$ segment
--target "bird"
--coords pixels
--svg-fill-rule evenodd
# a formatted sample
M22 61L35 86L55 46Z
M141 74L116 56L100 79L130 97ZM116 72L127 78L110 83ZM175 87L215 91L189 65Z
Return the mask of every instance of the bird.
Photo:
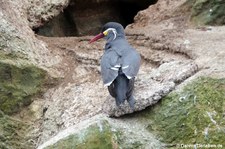
M137 50L130 45L127 40L125 36L124 27L120 23L114 22L108 22L102 27L101 32L89 41L90 44L102 38L106 39L106 43L104 49L104 53L101 58L100 64L101 68L101 74L103 82L105 87L108 87L109 94L116 99L116 105L119 107L127 101L131 109L134 110L135 102L133 95L134 86L134 82L139 70L141 62L141 57Z

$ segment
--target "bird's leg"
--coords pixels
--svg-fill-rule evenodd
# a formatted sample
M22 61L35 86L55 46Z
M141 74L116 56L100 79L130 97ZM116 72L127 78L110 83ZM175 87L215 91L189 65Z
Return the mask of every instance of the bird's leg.
M116 102L117 107L119 107L120 109L121 101L120 103L117 99Z
M132 95L134 87L134 78L131 78L129 81L128 85L128 89L126 95L128 99L131 95Z
M128 87L129 86L126 96L127 96L127 101L129 104L132 110L134 110L135 100L133 96L134 82L135 78L131 78L129 81Z

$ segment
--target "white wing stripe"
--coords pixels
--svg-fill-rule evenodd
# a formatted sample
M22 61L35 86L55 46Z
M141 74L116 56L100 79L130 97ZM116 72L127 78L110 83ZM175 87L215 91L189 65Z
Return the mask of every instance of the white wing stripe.
M109 69L117 71L120 69L116 67L112 67Z
M129 65L122 67L122 69L125 69L129 67Z
M104 87L107 87L111 85L111 83L115 80L112 81L108 83L104 84Z
M126 75L127 78L130 79L133 77L129 76Z
M116 64L118 65L113 66L119 68L122 66L120 65Z

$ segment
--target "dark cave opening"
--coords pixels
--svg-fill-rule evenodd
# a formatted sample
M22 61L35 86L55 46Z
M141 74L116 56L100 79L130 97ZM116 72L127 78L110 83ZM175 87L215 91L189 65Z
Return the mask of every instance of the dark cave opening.
M158 1L156 0L122 0L116 3L115 4L115 8L120 12L120 16L122 20L121 24L125 27L130 24L134 22L134 18L137 13L141 10L147 9L149 6L154 4Z
M39 35L50 37L62 37L77 36L94 35L98 33L103 25L108 22L113 21L121 23L125 28L129 24L133 23L134 16L136 15L138 11L145 9L149 7L149 5L155 4L158 0L105 0L99 1L91 0L93 1L87 0L71 0L67 8L64 9L64 11L42 26L38 28L34 29L34 32Z

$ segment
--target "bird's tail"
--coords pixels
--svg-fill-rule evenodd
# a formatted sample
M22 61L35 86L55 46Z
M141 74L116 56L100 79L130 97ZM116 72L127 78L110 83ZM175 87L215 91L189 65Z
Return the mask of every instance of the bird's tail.
M128 78L124 75L126 74L120 73L119 74L115 80L114 81L114 87L116 95L116 103L118 107L119 105L124 103L127 97L126 95L128 90L128 84L129 82Z

